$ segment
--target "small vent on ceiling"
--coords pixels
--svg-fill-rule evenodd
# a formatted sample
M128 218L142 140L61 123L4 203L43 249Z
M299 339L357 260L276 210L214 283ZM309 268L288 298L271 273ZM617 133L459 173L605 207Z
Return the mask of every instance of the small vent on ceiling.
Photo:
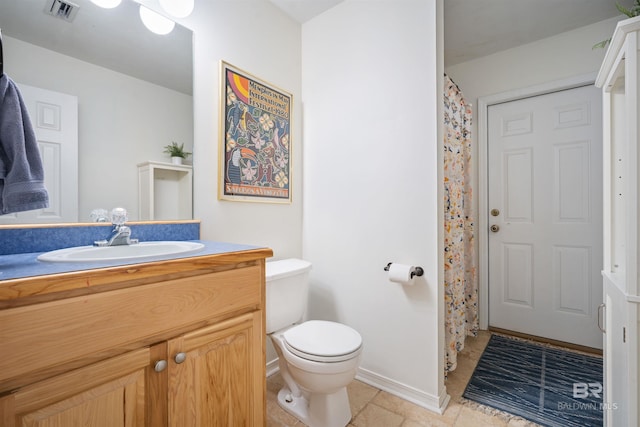
M44 11L48 14L61 19L67 22L72 22L75 17L79 7L78 5L65 0L47 0Z

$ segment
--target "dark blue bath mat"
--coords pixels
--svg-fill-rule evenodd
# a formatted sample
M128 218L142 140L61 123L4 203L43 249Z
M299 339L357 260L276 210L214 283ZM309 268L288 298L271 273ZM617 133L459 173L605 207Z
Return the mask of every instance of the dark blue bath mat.
M516 415L542 425L552 427L572 427L603 426L602 396L603 370L601 358L563 350L529 342L496 335L492 335L463 395L467 399Z

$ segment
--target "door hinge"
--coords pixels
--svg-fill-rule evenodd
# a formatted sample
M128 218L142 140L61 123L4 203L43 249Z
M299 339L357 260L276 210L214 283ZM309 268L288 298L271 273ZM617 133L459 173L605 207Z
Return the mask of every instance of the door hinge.
M626 343L626 327L623 327L623 343Z

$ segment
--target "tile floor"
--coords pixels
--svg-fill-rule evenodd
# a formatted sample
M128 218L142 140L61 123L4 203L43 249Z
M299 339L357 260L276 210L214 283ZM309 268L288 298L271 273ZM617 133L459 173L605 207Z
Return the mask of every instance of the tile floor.
M458 367L447 379L446 386L451 399L445 413L440 415L359 381L353 381L348 388L353 419L348 427L406 427L429 426L442 427L446 426L463 427L467 426L472 427L498 426L507 427L530 427L538 425L517 417L495 410L480 407L460 398L489 339L490 333L482 330L477 338L468 338L464 350L458 357ZM302 427L305 425L278 407L277 394L282 385L282 378L276 374L267 379L267 427Z

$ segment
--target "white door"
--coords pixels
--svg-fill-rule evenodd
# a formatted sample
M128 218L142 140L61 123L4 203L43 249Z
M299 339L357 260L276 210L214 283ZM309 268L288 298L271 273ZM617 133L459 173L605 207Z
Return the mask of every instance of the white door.
M0 216L0 224L78 222L78 106L77 97L21 84L17 84L23 97L36 135L45 172L45 184L49 197L49 208Z
M602 156L601 93L593 85L576 88L490 106L488 110L489 238L489 326L601 349L603 336L597 326L597 307L602 301Z

